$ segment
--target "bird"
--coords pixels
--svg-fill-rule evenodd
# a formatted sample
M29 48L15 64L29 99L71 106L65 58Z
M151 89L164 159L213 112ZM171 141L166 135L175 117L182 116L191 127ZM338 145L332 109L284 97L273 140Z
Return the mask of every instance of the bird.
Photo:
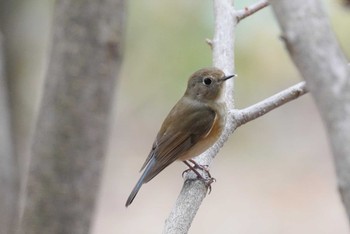
M150 181L165 168L175 161L178 160L182 161L202 179L201 175L194 169L197 167L204 169L192 159L205 151L213 145L219 138L223 130L226 120L226 107L222 97L222 93L225 81L237 75L227 75L220 69L212 67L203 68L193 73L190 77L187 84L187 89L182 97L171 110L165 119L155 139L150 152L141 169L142 174L129 196L125 205L127 207L132 203L142 185ZM194 166L190 166L189 162L193 162Z

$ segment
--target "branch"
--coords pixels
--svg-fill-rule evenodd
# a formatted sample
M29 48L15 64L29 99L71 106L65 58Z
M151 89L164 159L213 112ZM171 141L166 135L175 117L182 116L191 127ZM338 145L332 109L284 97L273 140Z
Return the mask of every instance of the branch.
M187 233L192 221L196 214L202 201L205 197L207 193L207 188L201 180L196 180L196 175L192 172L186 174L186 180L174 207L174 208L166 221L165 228L163 233ZM305 82L301 82L276 94L247 108L240 110L234 109L228 113L228 125L232 127L228 128L228 132L233 132L238 127L246 123L266 114L272 110L300 97L308 92ZM207 150L205 154L206 156L210 156Z
M241 21L243 19L251 15L260 10L269 5L269 2L267 1L262 1L257 3L256 3L250 6L236 12L236 17L237 23Z
M282 105L306 93L305 83L300 83L265 100L257 104L242 110L229 111L227 114L227 121L220 139L208 150L196 158L197 163L201 165L210 165L212 161L229 137L237 127L262 115L277 107ZM214 0L215 22L215 28L214 39L210 42L213 52L213 65L221 69L227 74L234 74L234 52L233 48L234 42L234 32L237 21L236 14L232 14L233 8L231 4L231 0ZM185 182L174 207L166 221L163 233L170 234L187 233L196 214L202 202L206 195L208 190L203 181L197 179L193 172L185 173ZM228 110L234 110L233 87L233 79L225 82L224 99ZM254 12L258 10L257 6ZM244 15L243 18L249 15Z
M211 43L213 54L213 65L223 70L227 74L234 74L234 52L233 48L234 44L234 32L236 23L235 14L232 14L233 9L232 0L213 0L214 5L215 25L214 37ZM165 224L163 233L187 233L198 209L207 192L207 188L202 181L190 179L193 173L186 173L185 178L186 180L174 207ZM227 122L223 133L219 140L209 149L198 157L196 159L197 162L202 165L209 165L215 156L226 141L234 128L231 124ZM233 109L233 78L225 82L225 88L224 93L225 99L228 109Z
M238 126L242 125L259 117L269 112L274 109L283 105L303 95L308 92L305 82L301 82L297 84L274 95L260 102L242 110L238 111L236 118L237 123L238 121Z

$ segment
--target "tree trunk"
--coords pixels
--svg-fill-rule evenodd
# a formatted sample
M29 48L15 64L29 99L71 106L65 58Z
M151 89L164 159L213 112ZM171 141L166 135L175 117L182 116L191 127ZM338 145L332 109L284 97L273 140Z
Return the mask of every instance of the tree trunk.
M0 32L0 234L13 234L17 224L18 206L19 191L18 168L15 156L12 135L11 111L10 107L7 81L4 66L5 63L4 58L4 51L2 34Z
M350 217L350 67L346 58L339 45L320 1L314 0L296 0L292 1L286 0L271 0L272 7L283 32L282 36L293 61L306 81L308 87L315 101L327 130L333 153L338 179L339 190L349 217Z
M72 233L77 234L89 232L95 208L95 204L104 162L110 124L110 116L115 87L115 83L120 66L121 59L124 19L124 0L87 0L83 1L69 0L57 1L55 8L50 60L46 76L42 100L40 107L31 153L31 158L27 186L26 202L21 224L21 233L31 234L44 233Z

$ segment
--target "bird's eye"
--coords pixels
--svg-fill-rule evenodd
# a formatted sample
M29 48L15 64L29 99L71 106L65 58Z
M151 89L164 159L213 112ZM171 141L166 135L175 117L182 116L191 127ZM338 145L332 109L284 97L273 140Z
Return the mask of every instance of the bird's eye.
M207 77L208 78L204 78L203 80L203 83L206 85L210 85L212 83L212 79Z

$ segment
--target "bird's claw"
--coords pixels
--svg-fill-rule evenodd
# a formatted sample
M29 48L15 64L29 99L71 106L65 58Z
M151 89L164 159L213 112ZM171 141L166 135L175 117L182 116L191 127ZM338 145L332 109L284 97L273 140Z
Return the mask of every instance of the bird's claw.
M192 171L190 168L185 170L182 172L182 178L184 178L184 175L190 171Z
M197 176L197 178L203 181L205 185L208 189L208 194L210 194L212 189L211 186L212 183L217 181L216 180L216 179L212 177L209 171L209 166L207 165L200 165L194 161L192 160L188 160L194 164L194 166L191 166L188 162L184 161L185 163L189 168L182 173L182 177L184 177L184 174L190 171L193 171ZM199 169L202 170L206 172L206 178L205 178L195 169Z

